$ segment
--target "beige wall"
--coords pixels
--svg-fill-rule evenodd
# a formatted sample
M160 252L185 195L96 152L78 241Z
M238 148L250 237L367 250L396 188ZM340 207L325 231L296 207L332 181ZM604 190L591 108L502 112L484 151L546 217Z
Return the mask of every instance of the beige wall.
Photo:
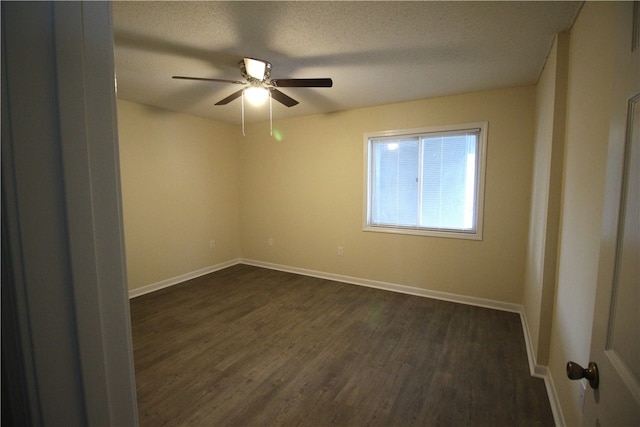
M125 101L118 103L125 231L130 290L241 257L252 260L512 303L521 303L527 236L530 186L535 88L531 86L488 91L274 122L275 138L270 137L267 122L247 126L247 137L241 137L239 127L158 110ZM475 241L367 232L362 231L364 192L364 132L489 121L483 241ZM209 239L216 239L216 250L209 249ZM344 256L337 257L337 246L344 246ZM275 245L266 244L271 237Z
M582 411L579 404L579 382L566 380L565 365L568 360L586 364L589 360L591 333L597 276L608 138L611 90L614 77L613 68L614 37L616 32L615 17L616 3L586 2L571 32L569 58L565 159L557 280L557 288L550 345L549 366L563 411L567 425L579 425L582 417Z
M535 87L530 86L467 94L279 121L274 122L274 132L282 137L278 140L269 137L268 124L248 125L247 137L241 139L241 229L243 258L319 271L513 303L521 303L529 212ZM364 195L364 132L489 121L483 241L475 241L367 232L362 231ZM344 257L337 256L337 246L344 246ZM269 237L275 242L272 248L267 244Z
M567 70L569 39L568 32L557 35L536 87L535 133L534 142L534 164L531 197L531 210L529 228L529 239L523 287L523 305L526 317L536 364L547 365L553 306L555 295L557 247L558 240L566 116Z
M125 101L118 100L118 119L122 190L129 288L133 289L196 271L240 256L239 235L239 194L238 179L239 165L237 137L237 127L190 116L168 112ZM214 250L209 247L210 239L217 241Z

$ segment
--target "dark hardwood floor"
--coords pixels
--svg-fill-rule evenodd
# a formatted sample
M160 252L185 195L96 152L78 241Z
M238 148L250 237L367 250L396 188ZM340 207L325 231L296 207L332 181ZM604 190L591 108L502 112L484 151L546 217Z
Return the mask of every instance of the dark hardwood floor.
M522 332L518 314L440 301L242 265L238 265L200 278L130 300L140 424L144 426L326 426L550 426L554 424L543 381L530 377Z

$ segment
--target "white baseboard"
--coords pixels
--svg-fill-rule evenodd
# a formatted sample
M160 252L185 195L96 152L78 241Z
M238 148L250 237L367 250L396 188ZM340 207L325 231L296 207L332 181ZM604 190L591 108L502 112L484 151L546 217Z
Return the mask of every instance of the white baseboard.
M239 258L228 261L141 287L129 290L129 299L158 290L238 264L244 264L297 274L379 289L459 303L517 313L523 314L522 305L481 298L425 289L379 281L342 275L294 267L249 259Z
M521 321L525 343L528 361L529 366L530 374L535 377L544 378L538 374L542 372L539 368L536 363L536 358L533 347L531 338L530 331L527 320L526 313L523 308L520 313Z
M529 363L530 373L533 377L542 378L544 382L556 427L562 427L566 425L560 404L552 377L547 366L539 365L536 362L536 358L532 343L530 332L525 311L522 309L520 313L528 360Z
M191 272L167 279L138 288L133 289L128 292L130 299L155 291L181 283L216 271L241 263L240 259L231 260Z
M241 259L241 263L249 265L314 277L346 283L419 296L476 306L511 312L522 313L522 306L518 304L508 303L493 300L418 288L385 282L342 275L288 266L266 262L247 259Z
M554 383L553 378L549 371L547 367L543 367L544 369L544 377L545 386L548 396L554 419L556 427L565 427L566 425L561 406Z

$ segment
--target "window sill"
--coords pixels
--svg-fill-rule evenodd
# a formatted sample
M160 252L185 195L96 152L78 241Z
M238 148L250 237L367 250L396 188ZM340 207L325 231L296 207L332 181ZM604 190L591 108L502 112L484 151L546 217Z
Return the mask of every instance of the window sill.
M419 229L407 227L396 227L374 226L365 225L362 231L369 232L376 232L396 234L411 235L428 237L445 238L482 241L482 233L477 230L474 232L468 232L448 230L422 229Z

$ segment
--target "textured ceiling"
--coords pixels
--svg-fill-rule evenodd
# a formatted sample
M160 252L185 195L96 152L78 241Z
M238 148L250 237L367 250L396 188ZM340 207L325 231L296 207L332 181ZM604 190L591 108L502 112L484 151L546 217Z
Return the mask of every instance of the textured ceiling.
M301 102L290 109L274 101L273 119L311 114L326 113L356 108L480 90L536 83L555 33L569 29L580 7L580 2L345 2L288 2L133 2L113 2L116 68L119 98L166 109L233 123L241 121L241 99L224 106L213 105L239 88L235 85L170 79L173 75L242 80L237 64L245 56L260 58L273 63L272 78L332 77L334 84L332 88L282 88L283 92ZM245 107L248 121L269 120L268 107Z

